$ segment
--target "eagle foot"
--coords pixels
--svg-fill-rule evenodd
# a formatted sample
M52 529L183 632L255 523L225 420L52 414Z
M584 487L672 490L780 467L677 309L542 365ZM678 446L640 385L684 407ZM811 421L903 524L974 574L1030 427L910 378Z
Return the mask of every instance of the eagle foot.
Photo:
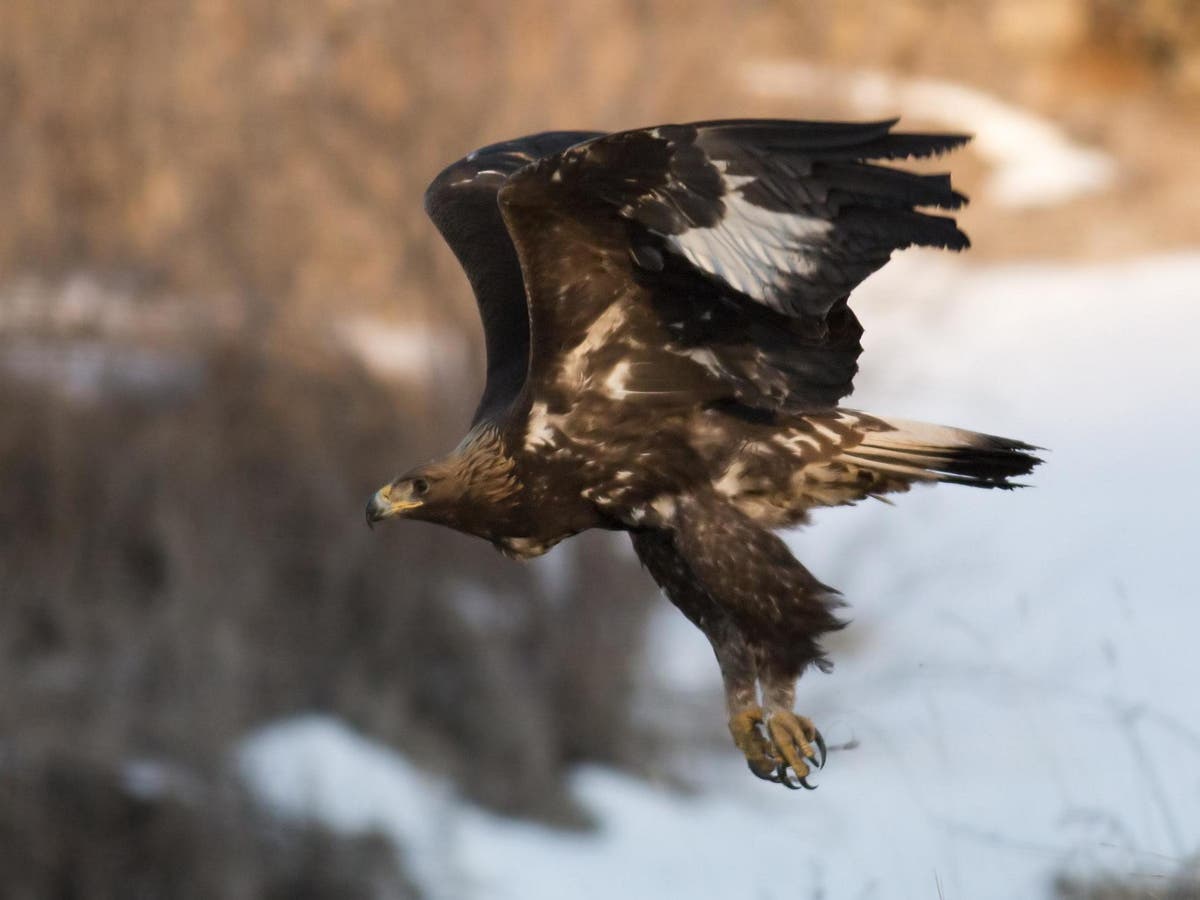
M751 772L761 779L778 782L777 771L781 764L764 732L764 715L761 708L754 706L730 716L729 726L735 745L744 755Z
M809 764L822 769L827 758L827 749L824 739L811 720L790 711L780 711L772 714L767 722L767 731L778 761L771 779L793 790L802 788L815 791L816 786L808 783L807 779L812 770Z

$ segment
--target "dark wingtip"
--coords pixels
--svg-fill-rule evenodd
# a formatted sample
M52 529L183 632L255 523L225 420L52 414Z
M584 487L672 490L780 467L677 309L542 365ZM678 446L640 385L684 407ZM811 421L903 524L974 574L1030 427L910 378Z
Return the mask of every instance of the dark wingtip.
M890 152L887 158L901 158L892 154L900 152L907 158L924 158L940 155L963 146L972 140L972 135L961 133L922 133L894 132L889 134L887 140L891 142Z

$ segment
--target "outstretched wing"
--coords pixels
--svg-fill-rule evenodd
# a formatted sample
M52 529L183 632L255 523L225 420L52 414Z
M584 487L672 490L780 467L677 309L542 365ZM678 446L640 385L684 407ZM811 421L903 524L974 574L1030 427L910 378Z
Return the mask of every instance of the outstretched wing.
M487 359L487 381L474 421L502 410L521 389L528 363L529 329L525 290L517 256L498 207L497 192L513 172L543 157L553 155L579 143L599 136L598 132L564 131L536 134L481 148L446 168L432 181L425 194L425 210L464 268L476 297L484 328Z
M964 202L945 175L922 175L868 162L933 155L964 143L962 135L892 133L895 121L861 124L756 120L733 120L662 126L607 135L538 161L513 175L500 192L501 208L522 265L531 307L533 340L531 371L542 389L558 395L592 391L617 399L661 402L733 399L762 409L823 409L850 393L860 351L861 328L846 301L851 290L900 248L918 245L963 249L969 242L951 218L919 211L919 207L956 208Z

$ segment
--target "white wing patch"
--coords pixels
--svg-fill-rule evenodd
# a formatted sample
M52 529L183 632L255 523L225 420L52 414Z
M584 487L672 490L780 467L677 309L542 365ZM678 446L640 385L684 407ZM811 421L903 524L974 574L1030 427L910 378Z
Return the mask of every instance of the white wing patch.
M676 503L673 496L666 494L660 494L651 501L651 506L663 521L671 520L674 516L676 511Z
M563 416L549 414L547 403L539 402L532 405L528 419L525 440L525 450L531 450L553 446L556 434L559 432Z
M622 303L613 303L591 323L582 341L563 358L559 371L559 384L570 390L580 390L584 385L589 354L603 346L626 321L626 311Z
M787 452L796 456L802 457L808 454L819 453L821 448L820 442L808 434L794 430L789 430L775 435L772 440Z
M773 296L785 286L787 276L812 274L815 270L824 235L833 228L832 223L822 218L772 211L753 204L744 199L738 188L750 178L744 176L722 176L727 190L722 199L725 209L721 222L711 228L693 228L679 235L666 236L667 243L698 268L720 279L732 288L777 309Z
M823 425L819 418L814 417L807 420L819 434L831 442L836 445L842 443L842 436L837 432Z
M678 352L679 354L688 358L702 366L711 374L719 378L728 376L729 372L727 367L722 364L714 352L708 348L701 348Z
M615 365L608 376L603 382L604 392L611 399L622 400L628 395L627 387L631 368L631 364L627 359Z
M745 472L745 467L743 463L735 458L722 474L721 478L713 483L714 490L727 497L735 497L743 491L743 476Z

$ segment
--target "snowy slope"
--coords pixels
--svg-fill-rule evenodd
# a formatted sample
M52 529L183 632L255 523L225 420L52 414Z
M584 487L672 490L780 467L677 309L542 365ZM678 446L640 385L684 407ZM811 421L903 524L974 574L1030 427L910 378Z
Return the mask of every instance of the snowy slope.
M397 835L433 897L521 898L698 897L1003 898L1046 896L1051 874L1064 868L1167 874L1200 844L1200 654L1200 591L1194 569L1200 489L1190 470L1200 455L1199 254L1100 265L976 267L944 256L907 254L870 280L856 297L868 344L854 405L874 412L992 431L1052 448L1031 489L1009 494L950 487L916 490L890 507L877 503L823 512L790 542L807 565L849 599L854 623L833 645L836 672L803 680L798 701L833 741L858 746L834 753L815 793L792 794L753 779L733 753L684 744L677 768L701 789L693 798L594 768L577 772L574 788L602 824L596 835L565 834L502 819L456 802L446 788L326 719L291 723L247 740L240 760L263 795L285 811L314 814L347 828L370 824ZM681 709L698 704L715 731L722 724L717 671L704 640L664 603L653 643L659 663L646 676Z

